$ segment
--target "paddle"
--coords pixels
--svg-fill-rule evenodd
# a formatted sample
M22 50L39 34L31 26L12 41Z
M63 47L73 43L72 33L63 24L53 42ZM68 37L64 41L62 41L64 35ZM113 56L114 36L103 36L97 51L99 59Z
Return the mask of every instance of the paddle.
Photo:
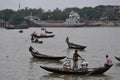
M70 59L74 59L72 58L66 57L66 58ZM77 59L80 60L86 60L82 58L83 59Z

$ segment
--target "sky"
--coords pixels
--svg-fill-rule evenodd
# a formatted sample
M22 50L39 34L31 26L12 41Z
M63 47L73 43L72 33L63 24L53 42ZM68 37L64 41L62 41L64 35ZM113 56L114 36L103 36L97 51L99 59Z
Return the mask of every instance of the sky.
M116 5L120 6L120 0L0 0L0 10L6 9L10 9L17 10L19 9L19 3L20 5L20 9L24 9L25 7L32 8L37 8L35 9L41 8L45 10L46 11L50 9L51 10L53 10L57 8L62 9L62 10L66 8L76 7L80 8L87 7L94 7L100 5Z

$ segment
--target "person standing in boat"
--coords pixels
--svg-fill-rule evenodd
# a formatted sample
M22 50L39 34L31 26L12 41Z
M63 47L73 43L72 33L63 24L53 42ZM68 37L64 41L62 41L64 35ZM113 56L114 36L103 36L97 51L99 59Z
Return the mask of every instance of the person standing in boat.
M35 38L33 34L31 34L31 41L34 41L34 37Z
M66 40L67 43L69 43L69 37L67 37Z
M82 59L83 60L81 56L78 54L77 50L75 50L75 53L73 55L73 70L77 70L78 66L78 57Z

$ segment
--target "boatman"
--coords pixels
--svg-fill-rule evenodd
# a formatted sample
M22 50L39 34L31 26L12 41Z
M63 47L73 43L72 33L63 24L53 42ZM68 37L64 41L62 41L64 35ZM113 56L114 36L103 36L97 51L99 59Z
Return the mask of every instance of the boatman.
M67 37L66 40L67 43L69 43L69 37Z
M83 59L78 53L76 49L75 52L73 55L73 70L77 70L78 68L78 57L80 57L83 61Z

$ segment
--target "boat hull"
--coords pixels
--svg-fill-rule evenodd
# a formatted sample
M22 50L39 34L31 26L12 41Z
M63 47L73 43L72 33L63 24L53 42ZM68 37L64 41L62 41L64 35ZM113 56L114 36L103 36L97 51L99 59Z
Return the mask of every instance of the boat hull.
M83 50L87 47L85 46L79 45L71 43L67 43L69 48L72 49L78 49Z
M42 59L49 60L61 60L65 58L66 56L57 57L55 56L48 56L40 55L36 55L33 53L31 53L34 58Z
M30 41L33 43L40 43L40 44L44 42L42 41L36 41L38 42L34 41Z
M38 52L35 52L29 48L29 52L30 51L32 56L35 58L48 60L61 60L67 57L65 56L53 56L42 54Z
M64 74L77 75L93 75L102 74L108 70L113 66L112 65L103 67L93 68L89 68L86 70L84 70L80 69L82 70L78 69L77 71L71 70L73 69L65 70L62 68L52 68L44 66L40 66L41 68L47 71L60 74Z
M119 61L120 61L120 57L116 57L115 55L115 58Z
M50 38L55 36L56 35L51 35L41 36L33 35L37 38Z

